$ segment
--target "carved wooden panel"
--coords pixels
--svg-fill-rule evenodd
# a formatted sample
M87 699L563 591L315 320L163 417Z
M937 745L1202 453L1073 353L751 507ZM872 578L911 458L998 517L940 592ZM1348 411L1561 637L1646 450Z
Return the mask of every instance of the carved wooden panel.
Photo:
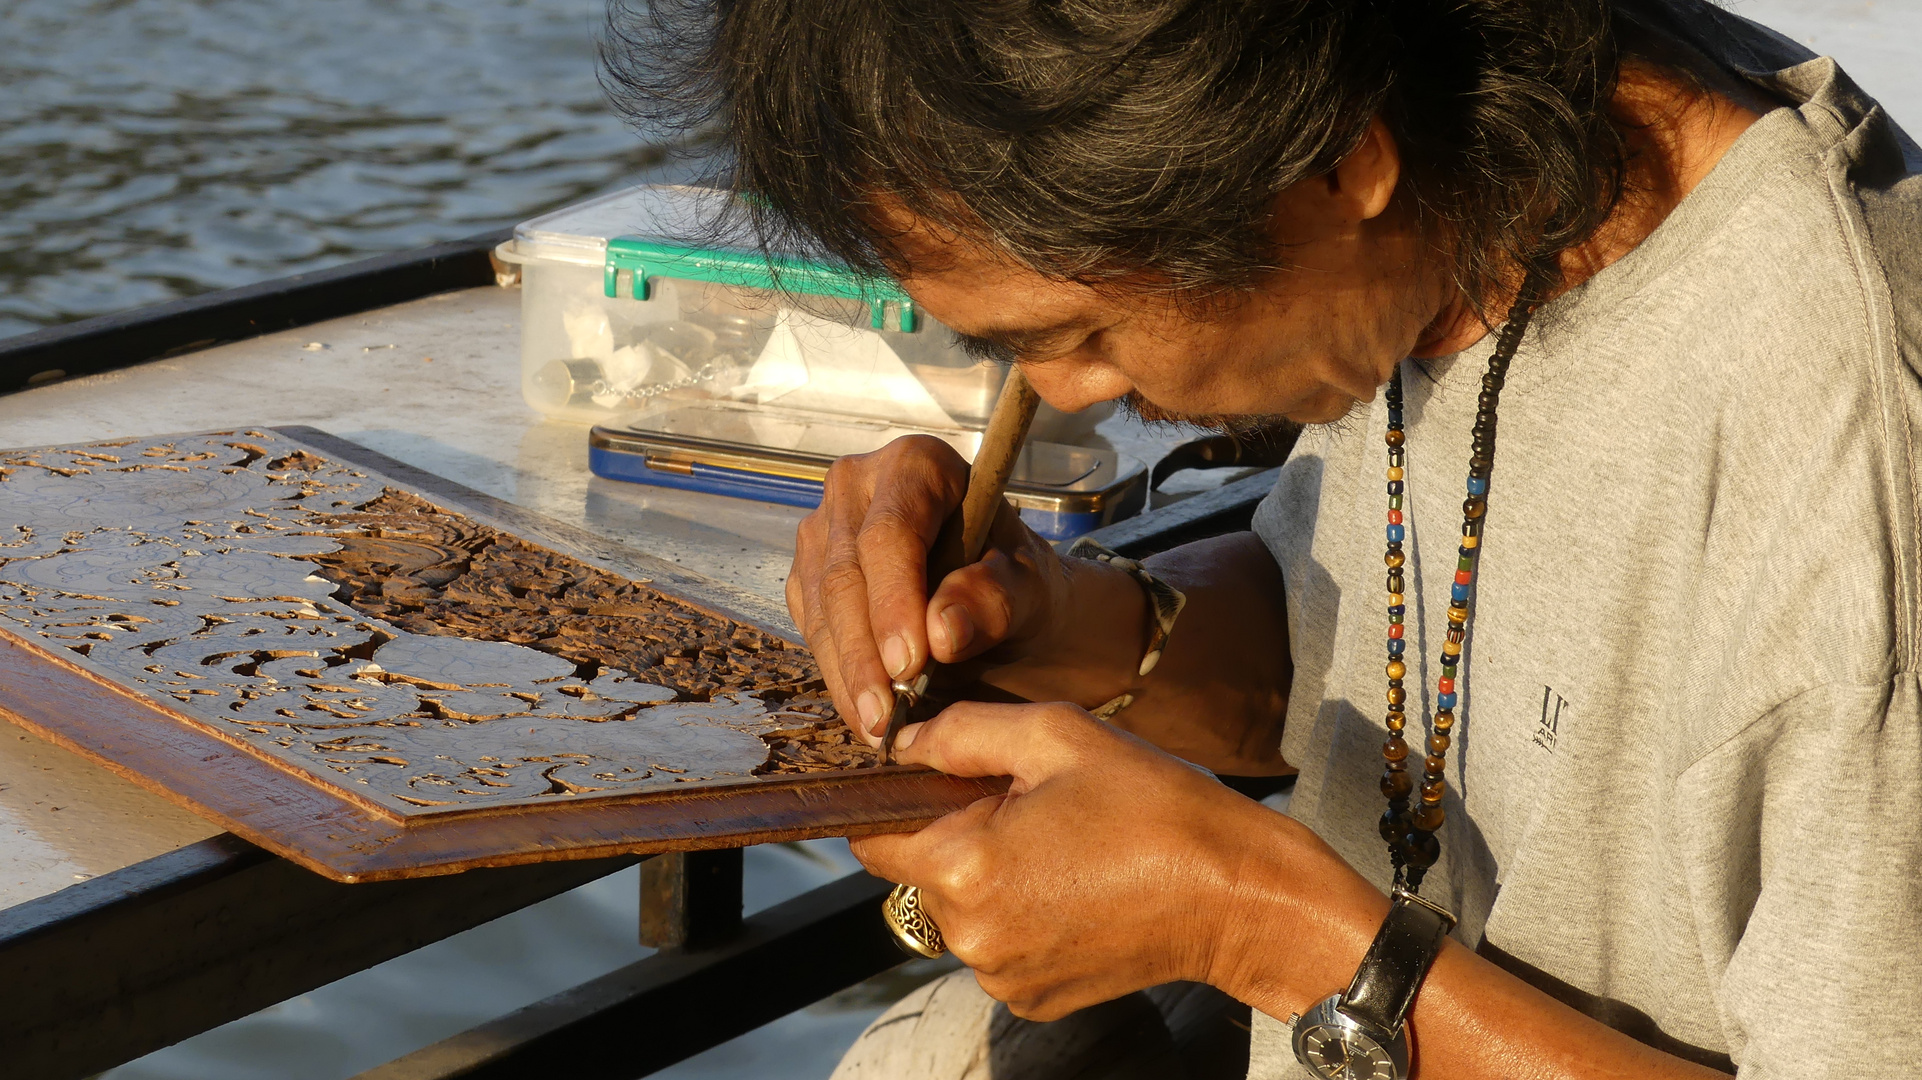
M454 817L576 804L620 806L695 790L762 787L866 771L879 778L907 771L881 768L835 717L807 652L771 633L492 527L411 491L372 468L274 431L238 431L0 453L0 630L17 636L54 676L64 667L157 705L122 716L106 708L88 736L165 716L198 742L226 744L365 818L411 829ZM0 709L73 745L83 742L20 692L20 679L0 684ZM169 770L113 759L142 780L181 795ZM689 821L683 846L706 846L724 832ZM850 832L845 806L816 831ZM188 797L201 810L231 819L235 808ZM950 804L986 789L950 782ZM561 844L547 853L604 854ZM369 876L332 864L336 876Z

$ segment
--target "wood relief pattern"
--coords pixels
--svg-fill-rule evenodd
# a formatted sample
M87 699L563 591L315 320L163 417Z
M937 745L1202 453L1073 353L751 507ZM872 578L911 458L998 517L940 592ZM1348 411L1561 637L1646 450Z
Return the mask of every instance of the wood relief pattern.
M401 815L582 798L773 774L871 766L873 753L853 740L826 702L810 656L786 642L436 507L365 470L339 464L272 432L248 431L0 453L0 626L78 657L80 663L308 776Z

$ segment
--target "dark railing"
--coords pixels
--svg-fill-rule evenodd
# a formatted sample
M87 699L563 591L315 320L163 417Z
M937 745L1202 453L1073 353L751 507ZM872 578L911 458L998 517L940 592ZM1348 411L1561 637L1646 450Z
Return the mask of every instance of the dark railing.
M426 248L378 256L330 268L74 322L0 340L0 394L63 378L91 374L394 304L449 290L493 283L495 273L489 255L512 231L499 230Z

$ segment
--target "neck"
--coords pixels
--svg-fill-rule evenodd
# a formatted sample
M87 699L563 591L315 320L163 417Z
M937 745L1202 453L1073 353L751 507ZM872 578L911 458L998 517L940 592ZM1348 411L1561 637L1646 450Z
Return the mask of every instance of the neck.
M1714 168L1728 149L1768 106L1729 80L1704 85L1681 74L1631 58L1624 60L1609 113L1624 139L1627 162L1623 194L1605 223L1587 240L1559 253L1560 281L1544 301L1578 286L1627 254L1647 238ZM1422 358L1450 355L1475 344L1492 330L1488 318L1498 318L1513 304L1524 278L1519 269L1486 299L1486 319L1453 287L1410 354Z

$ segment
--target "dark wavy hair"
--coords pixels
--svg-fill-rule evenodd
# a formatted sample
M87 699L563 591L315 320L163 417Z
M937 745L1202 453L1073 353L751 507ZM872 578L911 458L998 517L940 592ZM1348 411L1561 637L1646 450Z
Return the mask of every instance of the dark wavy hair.
M612 0L601 48L608 91L631 123L650 136L707 132L721 147L713 182L750 197L729 202L773 248L832 256L873 274L902 268L894 237L866 209L883 197L938 225L991 243L1038 273L1100 286L1155 287L1198 296L1219 295L1289 265L1264 228L1278 191L1335 167L1379 115L1400 144L1403 193L1452 262L1457 283L1477 306L1528 266L1592 235L1623 195L1624 143L1607 110L1617 80L1624 0Z

